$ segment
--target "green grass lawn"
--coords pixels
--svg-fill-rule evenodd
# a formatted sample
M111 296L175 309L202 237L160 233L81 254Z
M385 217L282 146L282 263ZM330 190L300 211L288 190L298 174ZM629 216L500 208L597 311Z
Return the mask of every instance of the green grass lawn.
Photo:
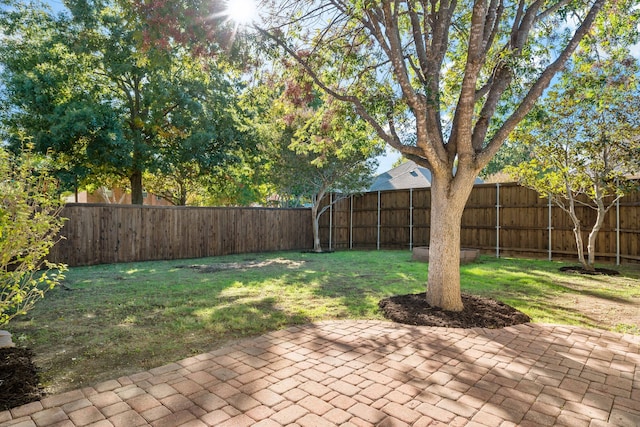
M327 254L308 254L291 252L230 256L204 259L151 262L71 268L63 285L55 289L26 317L16 319L7 326L17 344L34 349L44 384L49 392L58 392L137 372L219 347L232 340L257 335L291 325L329 319L382 319L377 307L379 299L390 295L424 292L427 275L427 264L411 261L410 251L346 252ZM570 324L640 334L640 266L620 267L622 275L617 277L594 276L589 277L560 273L562 263L515 259L496 259L485 255L479 262L462 267L462 291L497 298L531 316L534 322ZM189 266L228 267L228 263L247 263L244 268L219 269L209 272Z

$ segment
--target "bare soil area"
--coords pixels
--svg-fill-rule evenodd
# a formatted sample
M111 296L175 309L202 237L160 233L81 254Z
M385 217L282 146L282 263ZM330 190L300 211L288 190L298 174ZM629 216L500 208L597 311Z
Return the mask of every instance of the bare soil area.
M0 348L0 411L38 400L43 396L43 392L39 384L38 374L35 366L32 361L33 354L30 350L22 348Z
M296 268L303 265L305 261L294 261L281 258L274 259L263 261L256 261L252 260L241 262L225 263L221 263L201 265L197 264L191 265L183 265L175 267L177 268L190 268L202 273L212 273L229 270L242 270L267 267L272 266L279 266L287 268Z
M579 274L590 275L594 276L601 275L612 276L616 276L620 275L620 271L604 268L596 268L593 270L587 270L581 266L567 266L559 268L559 271L563 272Z

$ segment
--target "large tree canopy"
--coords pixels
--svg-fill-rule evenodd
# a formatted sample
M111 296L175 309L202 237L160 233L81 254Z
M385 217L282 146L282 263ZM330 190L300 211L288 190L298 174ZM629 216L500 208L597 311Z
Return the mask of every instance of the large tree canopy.
M382 139L410 159L432 170L430 253L427 299L428 304L450 310L461 310L459 260L461 215L475 178L497 152L509 134L531 109L555 75L567 61L592 24L604 1L534 0L421 1L409 0L355 2L333 0L285 2L259 30L298 61L314 79L316 84L337 99L351 103Z
M185 47L168 41L160 48L143 49L145 23L127 2L70 0L67 4L72 14L54 16L43 7L18 3L3 12L1 24L5 35L0 44L0 58L5 85L4 92L8 108L2 118L7 139L13 140L19 131L33 137L37 150L54 154L71 176L82 177L99 173L125 176L131 181L132 203L142 204L142 174L146 171L189 179L195 172L203 174L233 158L229 154L246 142L241 117L236 107L238 87L224 62L213 58L194 57Z
M264 21L256 24L259 32L297 61L324 91L339 100L350 103L384 141L410 159L432 170L430 254L427 303L449 310L461 310L459 260L461 215L477 174L489 163L509 134L531 109L588 31L605 0L478 0L474 1L440 0L292 1L264 2ZM177 0L171 4L178 10L200 11L203 18L211 8L207 0ZM206 22L185 14L186 18L171 19L163 23L174 31L176 26L187 32L194 22ZM162 9L164 1L149 1Z

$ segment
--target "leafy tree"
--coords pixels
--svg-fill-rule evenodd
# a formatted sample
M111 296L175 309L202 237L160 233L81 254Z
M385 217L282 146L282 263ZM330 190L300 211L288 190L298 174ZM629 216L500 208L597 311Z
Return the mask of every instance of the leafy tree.
M195 205L194 198L200 191L200 186L199 182L200 172L199 168L194 164L191 169L186 165L179 170L176 170L174 175L171 172L157 173L156 174L148 172L144 174L145 188L150 192L165 199L175 206Z
M250 151L243 150L236 153L238 160L203 171L197 163L186 163L179 164L180 170L157 173L145 173L145 187L148 191L169 201L175 205L208 206L246 206L256 203L265 204L268 190L259 171L261 165L259 156Z
M532 150L531 159L507 170L523 184L539 192L542 197L549 197L570 216L574 229L578 258L585 270L594 270L597 235L609 210L634 185L627 177L637 172L640 161L640 121L637 112L640 107L640 89L638 79L640 68L637 60L631 56L628 47L634 41L638 20L638 13L625 16L626 31L622 25L613 29L609 26L619 18L621 12L615 7L609 7L596 23L594 34L585 38L573 61L550 92L531 121L515 134ZM575 210L579 206L587 206L598 212L588 234L586 259L584 251L583 230L585 226ZM621 36L628 38L626 44Z
M17 144L16 136L19 130L31 135L38 150L56 155L60 165L72 165L66 173L76 181L86 181L86 176L96 172L125 176L130 180L133 204L142 204L143 174L147 171L173 174L196 170L203 173L232 159L227 153L236 150L246 142L242 129L242 118L235 106L238 87L230 78L230 71L223 61L194 57L182 46L169 43L162 48L143 50L140 38L145 24L127 2L109 2L72 0L67 3L72 16L53 16L43 8L20 4L2 14L2 26L5 34L0 49L6 97L10 106L3 118L7 138Z
M273 19L263 25L260 33L272 40L305 68L316 84L336 99L352 104L360 116L370 124L381 138L408 158L431 170L433 179L431 189L430 263L428 275L427 301L430 305L453 311L462 310L459 269L461 216L477 175L492 159L509 134L531 109L588 31L604 2L600 0L571 2L567 0L505 2L498 0L487 0L472 2L406 0L353 2L333 0L290 2L272 13Z
M360 119L349 105L330 98L318 91L309 78L301 74L294 64L287 64L288 68L281 94L273 104L266 118L269 135L263 138L271 179L280 197L287 199L286 203L297 205L303 200L311 201L314 241L313 251L322 252L319 234L319 218L330 206L348 195L365 190L370 184L377 164L373 158L382 152L382 146L365 122ZM280 86L276 83L273 88L277 91ZM329 201L331 192L336 196Z
M48 289L55 287L64 277L67 265L51 263L45 259L49 251L60 238L58 233L63 224L63 219L59 216L61 208L56 183L44 167L43 160L28 150L16 158L0 146L0 327L16 316L26 314Z
M431 204L430 263L426 301L433 306L456 311L463 309L460 291L459 257L461 216L476 177L495 155L507 137L527 114L589 30L605 0L564 0L504 2L500 0L486 0L471 2L412 0L349 2L341 0L318 1L308 0L293 2L269 2L272 7L264 13L265 21L255 28L298 61L322 90L339 100L350 103L384 141L415 162L432 171ZM171 6L177 10L201 12L167 19L164 23L165 32L170 34L179 30L192 34L191 28L204 21L210 10L209 2L202 0L176 0ZM163 11L163 1L150 2Z
M226 168L206 177L203 182L206 186L206 193L203 199L206 204L218 206L247 206L255 204L266 206L273 205L269 198L273 191L273 186L264 170L266 162L263 153L247 155L238 163Z
M482 171L480 174L485 180L497 174L501 174L507 167L517 165L531 158L531 147L519 140L512 134L505 142L496 155Z

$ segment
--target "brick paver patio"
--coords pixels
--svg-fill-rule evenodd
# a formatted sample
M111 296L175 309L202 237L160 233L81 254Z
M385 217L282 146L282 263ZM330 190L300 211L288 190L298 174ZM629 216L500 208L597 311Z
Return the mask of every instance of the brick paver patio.
M0 426L185 426L291 426L310 427L335 426L555 426L640 426L640 337L574 327L531 324L497 330L415 327L379 321L335 321L290 328L134 375L57 395L0 413Z

